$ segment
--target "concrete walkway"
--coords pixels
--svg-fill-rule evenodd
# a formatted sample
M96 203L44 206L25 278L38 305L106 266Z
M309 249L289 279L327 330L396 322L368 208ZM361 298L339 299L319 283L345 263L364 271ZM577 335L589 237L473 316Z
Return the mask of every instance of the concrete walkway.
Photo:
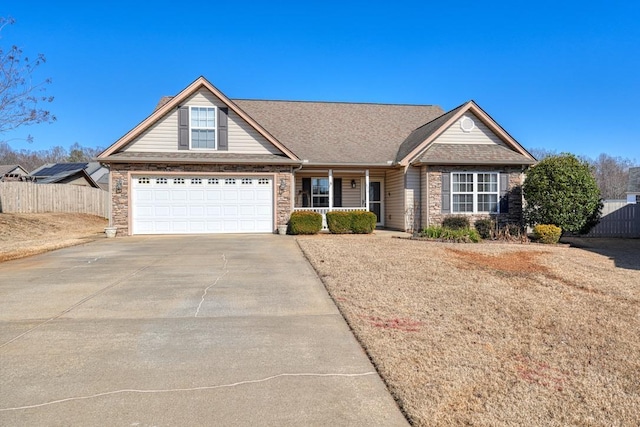
M407 425L405 420L292 237L267 235L220 236L138 237L111 239L0 264L0 425L119 425L128 426L169 425Z

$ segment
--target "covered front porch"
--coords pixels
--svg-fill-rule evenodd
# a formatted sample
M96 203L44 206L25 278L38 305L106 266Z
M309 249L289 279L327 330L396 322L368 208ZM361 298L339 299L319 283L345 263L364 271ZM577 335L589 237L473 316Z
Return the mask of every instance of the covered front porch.
M313 211L321 214L323 218L323 229L327 230L326 217L327 212L336 211L371 211L377 215L377 226L384 226L383 200L384 172L369 171L369 169L355 170L314 169L298 171L295 176L295 190L294 211Z

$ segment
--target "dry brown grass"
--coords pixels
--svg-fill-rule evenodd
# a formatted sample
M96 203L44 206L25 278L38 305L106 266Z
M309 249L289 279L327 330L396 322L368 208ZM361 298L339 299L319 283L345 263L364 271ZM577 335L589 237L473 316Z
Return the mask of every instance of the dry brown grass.
M625 241L623 250L602 251L571 248L509 244L449 244L365 236L322 236L298 237L299 244L322 278L331 294L411 422L416 425L532 426L565 425L591 426L640 425L640 241ZM620 259L625 268L616 267Z
M32 255L52 250L84 243L95 238L104 237L104 228L108 225L104 218L83 214L56 213L26 214L0 213L0 262Z

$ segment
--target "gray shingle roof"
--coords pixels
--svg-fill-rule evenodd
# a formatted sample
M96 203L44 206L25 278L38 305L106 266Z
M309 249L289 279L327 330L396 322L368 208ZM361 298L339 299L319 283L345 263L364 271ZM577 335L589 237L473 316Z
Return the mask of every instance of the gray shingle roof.
M440 107L429 105L404 105L315 102L246 100L233 100L236 104L301 159L307 160L311 163L354 163L385 164L396 159L399 145L416 129L442 115L443 111Z
M448 165L455 164L465 165L498 164L534 164L534 161L504 146L485 144L431 144L417 162L427 164L444 164Z
M629 168L629 175L627 189L627 193L640 193L640 167Z

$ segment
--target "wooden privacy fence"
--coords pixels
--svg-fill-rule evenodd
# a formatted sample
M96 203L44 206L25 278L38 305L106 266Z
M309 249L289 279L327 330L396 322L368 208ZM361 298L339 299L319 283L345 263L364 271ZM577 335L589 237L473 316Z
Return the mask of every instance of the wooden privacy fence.
M617 201L606 201L605 200L600 223L589 232L588 237L611 237L634 238L640 237L640 204L629 204L625 201Z
M108 218L110 202L108 192L104 190L90 187L66 184L39 184L28 182L0 182L0 213L35 213L56 212L83 213L96 215Z

